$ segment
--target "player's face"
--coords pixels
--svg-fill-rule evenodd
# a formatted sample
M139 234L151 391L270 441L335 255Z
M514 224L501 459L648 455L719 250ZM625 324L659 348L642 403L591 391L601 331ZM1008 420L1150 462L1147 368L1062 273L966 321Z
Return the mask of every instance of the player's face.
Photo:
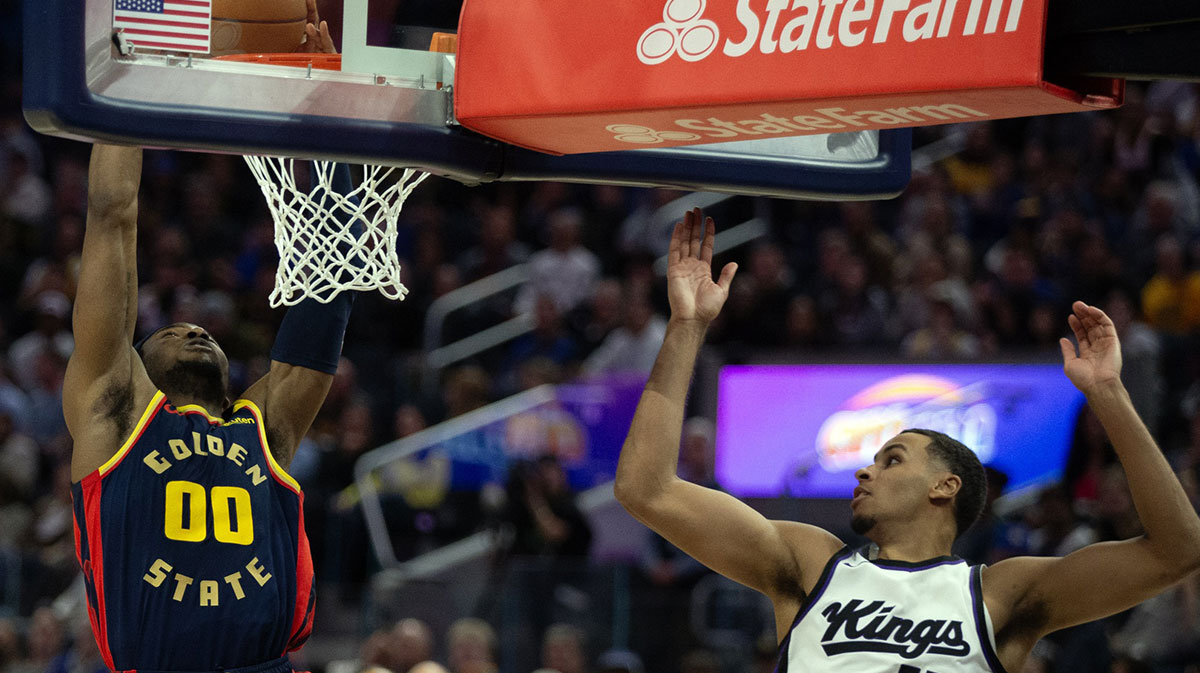
M195 324L181 322L162 328L152 335L143 347L144 359L148 372L159 387L163 387L155 375L163 375L181 365L201 371L208 369L218 378L222 388L228 379L228 360L222 349L207 331Z
M923 435L912 433L901 433L887 442L876 454L872 463L855 471L858 484L853 493L851 527L857 533L866 534L878 524L896 520L903 520L916 516L920 505L927 500L930 487L937 480L926 448L931 440Z

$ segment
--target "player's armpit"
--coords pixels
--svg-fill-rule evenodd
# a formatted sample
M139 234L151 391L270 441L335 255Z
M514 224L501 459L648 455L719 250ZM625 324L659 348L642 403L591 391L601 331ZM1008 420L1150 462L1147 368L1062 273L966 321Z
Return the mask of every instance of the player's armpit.
M709 568L731 579L765 594L778 604L779 599L798 600L803 597L804 587L813 583L830 556L843 546L842 542L825 530L797 522L772 521L731 495L675 478L663 487L656 497L640 500L619 494L619 498L627 510L653 530Z
M282 468L287 469L301 440L310 428L328 393L333 381L333 375L307 368L272 360L270 371L243 394L242 398L255 403L262 412L267 435L271 440L272 455Z
M1001 633L1009 624L1019 620L1025 628L1036 629L1038 636L1071 626L1106 617L1129 608L1159 593L1197 569L1196 563L1178 555L1158 553L1144 536L1128 540L1092 544L1064 557L1042 558L1022 557L1004 560L983 571L983 590L996 632Z

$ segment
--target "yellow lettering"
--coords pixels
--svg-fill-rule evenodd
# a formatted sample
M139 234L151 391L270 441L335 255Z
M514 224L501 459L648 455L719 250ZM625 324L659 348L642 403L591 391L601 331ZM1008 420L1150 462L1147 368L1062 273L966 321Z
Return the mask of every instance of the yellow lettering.
M176 459L183 460L191 456L192 452L182 440L176 439L169 440L169 445Z
M244 456L246 455L246 451L241 445L234 443L229 449L226 457L240 467L243 463Z
M218 606L219 602L219 596L218 591L219 585L217 581L211 580L202 580L199 585L200 593L200 606Z
M214 456L224 456L224 450L223 441L219 436L209 435L207 438L207 445L208 453Z
M211 490L214 530L214 537L219 542L243 545L251 545L254 539L253 522L250 496L247 490L239 487L215 486ZM230 502L232 501L232 515Z
M236 572L227 576L223 579L232 587L236 599L241 600L246 596L240 584L241 572Z
M265 584L272 576L271 574L265 572L265 568L260 563L258 558L254 557L246 566L247 570L260 586L264 586Z
M185 594L187 587L191 585L193 581L192 578L176 573L175 577L176 587L173 597L174 600L178 602L182 602L182 599Z
M152 586L157 588L161 586L167 575L172 570L172 566L160 558L151 565L148 573L144 575L143 579Z
M260 465L254 464L244 472L249 476L251 476L253 485L258 485L266 480L266 476L262 474L262 471Z
M158 450L152 451L144 457L143 462L158 474L161 474L171 466L171 463L165 459L161 457Z
M193 542L203 541L206 536L206 496L203 486L193 482L176 480L167 483L165 493L164 534L168 539ZM184 495L188 495L189 502L185 522Z
M201 434L197 432L192 432L193 440L193 450L196 455L207 455L202 448Z

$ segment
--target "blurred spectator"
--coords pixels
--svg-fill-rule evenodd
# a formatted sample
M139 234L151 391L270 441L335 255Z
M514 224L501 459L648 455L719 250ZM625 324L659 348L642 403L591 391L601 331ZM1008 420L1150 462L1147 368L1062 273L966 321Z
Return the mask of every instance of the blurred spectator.
M815 348L825 345L826 341L816 303L810 295L800 294L793 297L789 302L784 329L784 342L786 346L810 348Z
M596 374L614 372L635 372L648 375L660 350L666 330L666 320L656 314L648 297L643 292L627 291L623 294L622 325L611 331L601 344L583 363L583 373Z
M510 469L504 508L500 516L498 542L494 563L494 588L491 596L484 596L486 611L495 611L502 607L494 602L504 600L503 610L518 610L523 619L504 622L505 669L532 669L538 659L537 640L555 622L575 622L586 617L589 597L578 587L587 581L586 562L593 538L591 524L581 510L557 457L545 455L532 462L519 462Z
M406 618L397 622L390 631L390 659L388 668L395 673L407 673L420 663L432 659L434 652L434 640L432 632L426 622L413 618Z
M72 634L70 647L52 661L46 669L46 673L107 673L108 669L102 657L94 637L89 619L82 614L72 620Z
M533 310L534 325L533 330L513 340L509 347L508 354L500 368L497 385L504 396L521 389L518 385L518 370L521 364L535 358L543 358L561 366L571 363L578 357L579 347L572 337L565 331L561 314L553 298L548 295L540 295L536 298Z
M75 556L70 473L70 463L62 462L53 471L51 487L35 504L33 510L34 517L29 529L32 568L30 576L32 580L23 597L34 602L55 597L67 588L78 574L79 570Z
M492 380L483 368L472 365L464 365L451 370L445 376L443 384L443 402L445 406L445 419L451 419L484 406L491 401Z
M585 636L582 630L569 624L553 624L545 630L542 641L541 664L543 668L563 673L588 673Z
M619 249L627 255L645 254L655 257L666 255L674 225L680 218L683 208L665 208L687 194L679 190L661 188L641 191L642 199L635 208L621 224L617 238Z
M643 673L644 669L641 659L636 653L626 650L608 650L600 655L597 661L595 669L596 673Z
M1097 532L1088 524L1078 518L1072 510L1072 502L1064 487L1056 485L1045 488L1040 495L1034 518L1034 529L1030 541L1030 552L1037 556L1064 556L1098 540Z
M680 673L721 673L721 662L717 655L711 651L704 649L696 649L686 653L680 663Z
M527 261L530 255L529 247L515 239L515 214L510 206L503 204L487 206L481 217L478 244L462 254L457 263L466 282L471 282Z
M54 350L47 348L41 350L34 359L31 386L29 390L29 417L28 432L43 448L46 452L52 452L61 458L66 458L66 450L61 444L68 441L65 420L62 409L62 389L66 368L66 361Z
M1155 273L1142 289L1142 306L1147 321L1151 326L1166 332L1180 334L1200 328L1200 270L1187 270L1185 259L1185 251L1178 239L1170 235L1162 235L1155 244L1156 256Z
M529 259L530 279L518 295L514 308L517 313L530 313L534 308L537 297L547 295L552 298L560 313L566 313L588 299L599 277L600 265L597 257L579 243L582 215L575 209L559 209L550 214L548 221L549 247L532 254Z
M455 621L450 627L447 636L449 670L453 673L491 673L498 670L496 660L497 637L492 627L482 620L474 618L463 618Z
M1109 292L1102 307L1113 321L1121 344L1122 368L1121 378L1140 417L1152 434L1157 437L1165 391L1161 368L1161 347L1159 338L1155 331L1138 319L1139 315L1133 295L1120 287Z
M39 294L36 299L35 329L19 338L10 346L8 354L9 361L17 377L17 383L28 391L36 387L36 362L41 352L49 349L65 362L73 352L74 344L72 333L67 329L71 311L71 303L60 291L48 290Z
M984 509L979 519L954 542L954 554L965 559L972 564L992 564L1009 557L1028 554L1028 530L1019 523L1009 521L999 516L995 510L995 502L1003 494L1008 482L1008 476L1003 472L990 466L985 466L987 493Z
M0 671L7 673L33 673L32 668L26 663L24 647L20 631L13 618L0 618Z
M581 347L581 355L586 356L593 352L604 340L608 335L620 325L623 317L622 310L622 290L620 282L613 278L606 278L598 281L586 306L577 309L568 316L568 322Z
M50 607L41 607L33 612L28 631L28 658L29 666L39 671L46 671L54 660L65 648L67 641L63 623Z
M358 658L351 660L333 660L326 667L326 673L373 673L387 671L394 673L407 673L392 669L391 637L388 629L377 629L369 635L359 648Z
M575 494L571 491L566 475L557 459L548 455L531 462L518 464L511 471L507 492L507 505L504 522L512 539L505 551L511 556L544 556L554 558L583 558L587 556L592 538L591 526L577 505Z
M18 501L32 497L40 480L41 458L37 444L29 437L16 429L14 414L10 409L0 406L0 483L7 489L13 489L7 493ZM0 532L0 541L4 535Z
M933 360L953 360L977 358L980 354L980 345L975 337L961 328L953 305L945 299L937 298L930 302L930 320L928 326L911 333L905 337L901 345L901 350L907 358Z
M862 259L852 254L846 256L835 272L832 286L820 299L823 317L832 327L837 342L850 346L880 346L888 340L888 298L882 289L868 284L867 271Z
M42 223L49 214L52 203L52 191L49 185L39 174L27 151L18 147L8 153L7 169L0 184L4 188L0 192L3 214L26 225L34 225Z

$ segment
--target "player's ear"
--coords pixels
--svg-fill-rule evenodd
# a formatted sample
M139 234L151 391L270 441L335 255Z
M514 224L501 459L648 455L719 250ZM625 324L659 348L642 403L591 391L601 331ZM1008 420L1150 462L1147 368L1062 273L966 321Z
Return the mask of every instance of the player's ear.
M962 486L962 481L959 476L949 472L943 472L938 475L937 480L930 490L930 498L936 500L947 500L951 499L958 493Z

